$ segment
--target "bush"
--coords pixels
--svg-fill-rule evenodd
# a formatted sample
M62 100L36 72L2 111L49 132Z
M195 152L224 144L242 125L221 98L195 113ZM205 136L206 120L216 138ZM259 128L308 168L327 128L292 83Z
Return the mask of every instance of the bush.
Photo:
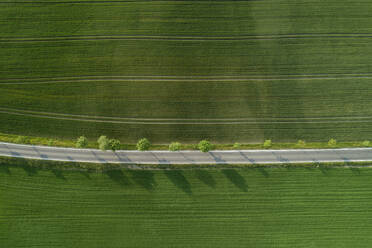
M328 146L333 147L335 147L337 145L337 141L335 139L331 138L328 142Z
M266 148L270 148L272 145L272 141L270 140L265 140L263 144L263 147Z
M181 148L181 143L177 142L172 142L169 146L169 151L179 151Z
M78 148L83 148L87 147L88 143L88 141L86 137L84 136L80 136L77 140L75 145L77 149Z
M29 139L25 136L19 136L15 139L15 143L22 144L27 144L29 143Z
M139 140L136 146L137 148L137 150L142 151L144 151L149 150L149 149L151 145L151 144L148 139L144 138L143 138Z
M53 146L55 142L54 141L53 139L49 139L47 143L48 146Z
M105 150L109 150L110 149L110 145L109 140L106 136L100 136L98 140L97 141L99 149L105 151Z
M115 139L110 139L109 142L110 149L113 151L119 150L121 148L121 144L119 140Z
M297 145L299 147L305 147L306 146L306 142L303 140L298 140Z
M201 140L203 141L200 141L198 145L198 149L202 152L207 152L211 150L212 149L212 145L209 141L205 140Z
M234 142L233 148L239 150L241 148L241 144L236 142L235 144Z
M369 147L370 145L370 141L368 140L366 140L362 142L362 146Z

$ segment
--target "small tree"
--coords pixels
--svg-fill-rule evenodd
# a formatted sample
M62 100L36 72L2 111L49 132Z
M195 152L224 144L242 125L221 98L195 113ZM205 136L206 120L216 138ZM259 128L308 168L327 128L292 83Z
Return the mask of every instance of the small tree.
M87 147L88 143L88 141L86 137L84 136L80 136L77 140L75 145L77 149L78 148L83 148Z
M97 141L99 149L105 151L105 150L109 150L110 148L110 144L109 139L105 136L100 136L98 140Z
M297 145L299 147L305 147L306 143L304 140L298 140Z
M211 150L212 148L212 144L207 140L204 140L200 141L198 145L198 149L202 152L207 152Z
M49 139L47 145L49 146L53 146L54 144L54 140L53 139Z
M119 150L121 146L121 144L119 140L115 139L110 139L109 142L110 149L113 151Z
M239 150L241 148L241 144L236 142L235 144L234 142L233 148L237 150Z
M368 140L366 140L362 142L362 146L369 147L370 145L370 141Z
M139 140L136 146L138 147L136 148L140 151L144 151L149 150L149 149L151 145L151 144L148 139L144 138L143 138Z
M179 151L181 148L181 143L177 142L172 142L169 146L169 151Z
M335 139L331 138L328 142L328 146L331 147L335 147L337 145L337 141Z
M29 143L29 139L25 136L19 136L15 139L15 143L22 144L27 144Z
M263 147L266 148L270 148L272 145L272 141L270 140L265 140L263 144Z

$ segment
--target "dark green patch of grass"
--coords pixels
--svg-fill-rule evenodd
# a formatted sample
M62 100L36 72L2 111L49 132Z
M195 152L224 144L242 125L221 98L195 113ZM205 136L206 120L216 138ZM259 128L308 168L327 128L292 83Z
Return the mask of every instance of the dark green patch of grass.
M0 163L0 243L2 247L79 247L225 247L272 247L274 243L276 247L365 247L365 243L371 243L370 207L371 203L370 196L372 170L367 168L265 168L265 174L259 168L243 169L215 170L134 171L124 170L114 170L104 173L93 173L62 170L63 171L34 168L34 173L28 173L24 168Z

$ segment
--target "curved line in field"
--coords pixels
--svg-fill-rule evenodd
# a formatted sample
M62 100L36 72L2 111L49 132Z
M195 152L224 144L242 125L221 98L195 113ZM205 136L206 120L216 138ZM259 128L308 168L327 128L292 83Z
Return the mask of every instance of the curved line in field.
M55 78L52 80L44 78L39 80L47 80L45 81L28 81L31 80L38 80L36 79L28 79L23 82L8 82L11 81L22 81L25 79L10 79L0 80L0 85L14 85L37 84L71 83L88 82L98 82L102 81L121 82L234 82L257 81L277 81L300 80L304 81L319 80L328 80L351 79L372 79L372 74L341 74L337 75L325 76L308 75L288 77L287 78L283 77L254 77L256 78L250 77L239 76L233 77L226 76L204 77L193 77L159 76L122 76L100 77L72 77L69 79L61 77L60 79Z
M13 109L0 107L0 113L15 115L35 117L54 119L79 121L124 124L137 124L160 125L212 125L245 124L277 124L306 123L353 123L372 122L372 116L356 117L305 117L297 118L293 117L273 118L226 118L212 119L202 118L198 119L166 118L131 118L113 117L99 116L79 115L55 113Z
M7 37L0 38L0 42L6 43L19 42L49 42L72 41L85 41L108 40L153 40L176 41L233 41L256 40L290 39L307 39L328 38L333 39L366 38L372 38L372 34L352 34L347 34L284 34L252 35L230 36L183 36L161 35L94 35L72 36L41 37Z

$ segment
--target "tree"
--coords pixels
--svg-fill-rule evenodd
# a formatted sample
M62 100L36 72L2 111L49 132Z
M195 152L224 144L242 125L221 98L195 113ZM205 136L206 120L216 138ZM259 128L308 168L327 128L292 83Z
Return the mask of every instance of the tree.
M263 144L263 147L266 148L270 148L272 145L272 141L270 140L265 140Z
M119 150L121 146L121 144L119 140L115 139L110 139L109 142L110 149L113 151Z
M169 146L169 151L179 151L181 148L181 143L177 142L172 142Z
M15 139L15 143L22 144L28 144L30 143L29 139L25 136L19 136Z
M370 141L368 140L366 140L362 142L362 146L369 147L370 145Z
M241 144L236 142L235 144L234 142L233 148L237 150L239 150L241 148Z
M297 145L299 147L305 147L306 143L304 140L298 140Z
M144 138L143 138L139 140L136 146L139 151L145 151L149 149L151 145L151 144L148 139Z
M335 139L331 138L328 142L328 146L333 147L335 147L337 145L337 141Z
M105 136L100 136L98 140L97 141L99 149L105 151L105 150L109 150L110 148L110 144L109 139Z
M77 140L75 145L77 149L78 148L83 148L87 147L88 143L88 141L86 137L84 136L80 136Z
M202 152L207 152L211 150L212 148L212 144L207 140L204 140L200 141L198 145L198 149Z

